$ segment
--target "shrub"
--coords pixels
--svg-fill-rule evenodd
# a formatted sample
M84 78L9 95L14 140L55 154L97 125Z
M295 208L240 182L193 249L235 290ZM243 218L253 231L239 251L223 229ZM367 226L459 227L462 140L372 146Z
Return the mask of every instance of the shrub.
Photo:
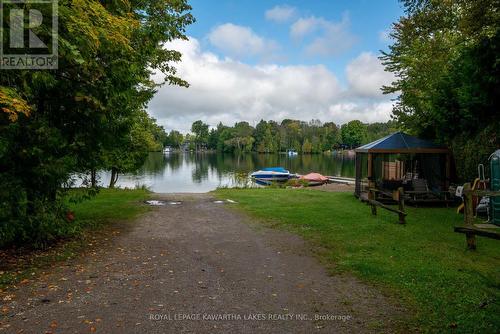
M485 167L486 177L489 178L489 163L488 158L495 150L500 148L500 138L497 133L499 126L494 124L487 127L476 136L471 138L469 135L457 135L453 140L451 144L456 166L458 180L461 182L470 182L478 177L478 164L483 164Z

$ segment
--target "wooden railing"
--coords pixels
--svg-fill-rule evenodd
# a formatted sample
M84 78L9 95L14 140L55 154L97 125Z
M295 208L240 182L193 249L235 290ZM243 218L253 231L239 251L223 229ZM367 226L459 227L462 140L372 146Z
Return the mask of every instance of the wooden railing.
M488 196L493 197L500 196L500 191L477 190L473 190L470 183L464 184L462 193L464 200L464 226L459 226L455 227L454 231L460 233L464 233L466 237L467 247L472 250L476 250L476 240L475 236L477 235L500 240L500 227L492 224L474 224L473 197L476 196L481 197Z
M368 202L371 207L371 211L373 215L377 215L377 206L387 210L398 214L399 219L398 224L406 224L406 219L407 213L405 212L404 193L403 188L401 187L392 193L393 200L397 201L398 205L398 209L388 206L376 200L375 200L377 192L381 191L373 188L369 188L368 198Z

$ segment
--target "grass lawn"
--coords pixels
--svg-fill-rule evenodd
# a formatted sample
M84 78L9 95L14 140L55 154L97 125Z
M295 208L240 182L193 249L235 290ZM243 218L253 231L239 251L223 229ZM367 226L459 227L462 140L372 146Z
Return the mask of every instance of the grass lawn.
M378 209L378 216L372 216L369 206L360 202L350 193L331 193L312 190L262 189L221 189L214 192L218 197L236 200L240 208L274 227L287 229L302 236L322 249L319 255L329 266L330 271L348 271L365 280L390 291L400 298L414 316L411 325L421 332L500 333L500 243L496 240L478 237L476 251L466 251L465 235L453 232L453 226L461 224L463 217L456 214L454 209L438 208L408 208L407 225L396 224L397 215L382 209Z
M149 207L137 205L149 197L149 191L142 189L110 189L102 188L96 196L88 200L73 204L69 204L70 208L75 212L76 221L86 226L92 226L101 224L111 220L121 220L134 218L139 214L147 211Z
M69 259L74 257L86 249L88 243L94 239L98 230L102 230L108 223L131 219L148 210L148 207L138 204L149 197L149 192L145 190L101 189L95 197L76 203L68 203L69 208L75 213L75 234L54 244L47 249L41 250L12 249L0 251L0 290L22 281L34 278L37 272L43 270L57 262ZM72 195L77 195L79 191L74 189Z

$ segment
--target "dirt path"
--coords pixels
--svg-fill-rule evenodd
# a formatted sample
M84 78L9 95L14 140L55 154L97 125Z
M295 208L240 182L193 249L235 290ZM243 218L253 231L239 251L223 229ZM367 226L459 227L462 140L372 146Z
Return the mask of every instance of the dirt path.
M216 204L209 195L165 195L163 199L180 200L183 204L160 207L143 216L137 221L112 232L113 237L102 236L102 244L89 246L91 250L83 257L55 267L35 283L21 285L9 295L3 294L0 333L209 333L341 333L394 332L393 321L403 313L378 291L349 276L328 276L324 268L313 258L304 242L294 235L269 229L250 223L244 215L228 208L231 204Z

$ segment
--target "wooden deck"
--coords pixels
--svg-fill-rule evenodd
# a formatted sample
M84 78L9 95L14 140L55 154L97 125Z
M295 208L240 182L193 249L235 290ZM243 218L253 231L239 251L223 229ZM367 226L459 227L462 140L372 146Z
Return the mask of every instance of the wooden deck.
M437 195L426 197L421 197L411 196L414 194L411 192L404 192L403 195L406 203L412 206L425 205L435 205L444 206L448 207L450 205L459 202L447 194L440 197ZM391 191L387 190L382 190L378 189L377 192L376 200L386 204L390 203L394 204L397 202L393 200L393 195ZM360 192L359 199L365 202L369 201L368 200L368 192Z

